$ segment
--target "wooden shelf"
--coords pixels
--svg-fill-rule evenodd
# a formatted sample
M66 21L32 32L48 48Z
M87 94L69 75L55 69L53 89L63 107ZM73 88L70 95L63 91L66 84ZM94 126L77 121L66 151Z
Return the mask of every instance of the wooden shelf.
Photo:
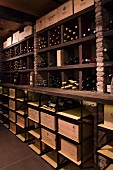
M21 134L19 134L15 136L19 137L18 138L24 142L25 142L25 137Z
M106 145L99 150L98 149L98 153L99 153L106 156L107 157L111 159L113 159L113 145L112 142L110 146L110 144Z
M34 52L31 52L24 54L11 58L1 61L3 62L7 62L19 59L25 57L27 57L31 55L34 55Z
M15 120L14 120L10 118L9 119L10 121L14 123L16 123Z
M111 130L113 131L113 128L110 127L103 124L99 124L98 126L106 129Z
M9 118L9 115L7 114L3 114L4 117Z
M55 151L51 151L53 152L50 152L41 156L42 158L55 168L57 168L57 161L56 160L57 156Z
M104 67L106 67L113 66L113 61L109 61L111 62L106 62L104 63Z
M24 129L26 127L22 125L23 124L17 123L15 124L17 125Z
M55 111L47 107L41 106L40 109L48 110L49 111L55 113Z
M69 164L59 170L80 170L80 168L79 168L75 165L71 163L69 163Z
M15 99L22 102L26 99L23 98L17 98Z
M16 112L21 115L25 115L28 114L24 112L26 111L21 110L17 110Z
M29 133L38 139L40 138L40 129L36 129L28 131Z
M13 130L9 129L12 133L16 135L16 134Z
M52 147L54 146L44 140L41 140L42 142L49 146L53 149L54 149L55 151L56 147Z
M16 73L14 72L18 71L19 73L30 72L34 71L34 69L21 69L23 70L18 70L10 71L3 71L1 72L5 74L12 73Z
M7 94L2 94L2 95L7 97L9 95Z
M9 128L9 125L7 124L2 124L7 128Z
M40 154L41 153L40 148L39 149L35 143L31 144L30 143L29 147L38 154Z
M37 123L38 123L40 122L30 117L27 118Z
M10 97L8 98L15 99L15 97L10 95L11 96L7 96Z
M113 30L109 30L111 31L107 31L103 33L104 37L113 36Z
M19 44L23 42L28 40L34 36L32 35L29 36L20 41L18 41L18 42L11 45L3 49L2 51L4 51Z
M39 101L36 101L32 102L28 102L28 104L34 106L39 107Z
M94 35L90 35L92 36L89 36L75 40L64 43L63 43L53 46L42 49L38 51L39 54L45 52L57 49L62 49L60 48L67 47L68 46L77 44L82 43L88 41L90 41L96 39L96 36Z
M91 68L95 68L96 67L96 63L91 63L87 64L79 64L71 65L57 66L59 67L56 66L52 67L38 68L38 71L46 71L59 70L63 70L74 69L78 69Z
M0 123L3 124L3 120L0 120Z
M107 170L113 170L113 164L112 164L107 168L105 169Z
M2 104L3 106L8 107L8 104Z
M67 158L76 164L76 165L80 166L81 165L81 161L76 161L63 153L62 151L59 151L59 153Z

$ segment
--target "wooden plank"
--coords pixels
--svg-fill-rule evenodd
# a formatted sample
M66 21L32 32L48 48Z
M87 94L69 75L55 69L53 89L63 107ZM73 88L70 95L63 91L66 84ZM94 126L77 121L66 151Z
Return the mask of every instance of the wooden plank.
M102 153L100 154L107 156L109 158L113 159L113 143L109 143L111 144L106 145L99 150L98 149L98 153Z
M40 150L35 143L31 144L28 146L38 154L42 153L41 152Z
M18 138L24 142L25 142L25 137L23 135L19 134L15 136L19 137Z
M103 128L108 129L113 131L113 128L110 127L103 124L99 124L98 126Z
M105 170L113 170L113 164L112 164Z
M29 105L36 106L38 107L39 105L39 101L34 101L36 102L28 102Z
M28 113L24 113L26 112L22 110L17 110L16 112L21 115L24 115Z
M38 139L40 138L40 129L36 129L28 131L29 133Z

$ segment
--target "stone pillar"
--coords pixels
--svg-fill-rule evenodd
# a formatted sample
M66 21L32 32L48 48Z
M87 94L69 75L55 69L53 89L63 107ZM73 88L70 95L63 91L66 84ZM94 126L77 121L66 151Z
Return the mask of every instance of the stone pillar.
M105 75L104 67L103 58L104 60L103 53L103 48L104 50L103 41L103 22L102 7L102 0L95 0L95 14L96 30L96 53L97 69L96 67L97 71L97 92L104 93L105 91L105 77L104 79Z

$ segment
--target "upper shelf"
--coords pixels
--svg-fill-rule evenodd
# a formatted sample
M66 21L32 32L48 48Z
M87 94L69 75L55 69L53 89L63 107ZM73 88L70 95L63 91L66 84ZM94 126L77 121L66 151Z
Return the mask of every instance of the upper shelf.
M32 35L29 36L22 40L7 47L2 50L3 51L4 51L19 44L23 42L28 40L34 36Z
M41 49L42 50L38 50L38 53L42 53L48 51L56 49L61 49L61 48L76 44L82 43L88 41L95 40L96 38L96 36L94 35L90 35L92 36L83 37L85 38L80 38L76 40L70 41L63 43L53 46Z

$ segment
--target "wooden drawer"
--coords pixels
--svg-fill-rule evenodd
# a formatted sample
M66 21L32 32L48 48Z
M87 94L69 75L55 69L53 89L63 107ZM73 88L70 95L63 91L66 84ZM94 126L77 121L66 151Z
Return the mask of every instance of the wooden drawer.
M13 97L14 99L15 97L15 89L9 88L9 96Z
M69 1L58 7L58 20L61 20L70 16L73 15L73 7L72 0Z
M14 112L10 110L9 111L9 119L13 121L14 123L16 120L16 116L15 112Z
M59 133L65 136L70 138L71 139L72 139L77 142L80 142L80 132L81 128L80 130L80 125L78 125L71 123L68 122L60 119L58 119L58 129ZM91 136L92 132L92 126L90 126L86 124L84 124L83 127L83 139L87 138L87 137Z
M45 28L46 26L46 16L41 17L40 19L36 20L36 32L37 32Z
M58 22L58 13L57 9L56 9L52 11L46 15L46 27L47 27L54 24Z
M54 149L56 149L56 135L53 133L43 128L41 129L42 133L42 141L46 144Z
M10 129L15 135L16 133L16 124L10 121Z
M19 115L17 115L17 124L21 126L23 129L25 126L25 118Z
M9 108L13 110L17 109L16 108L16 104L14 100L9 99Z
M49 128L53 130L56 130L56 127L55 116L50 115L43 112L41 112L41 124L44 126Z
M37 122L39 122L39 111L36 110L31 108L28 108L28 117L33 120Z
M85 9L93 5L94 5L94 0L74 0L74 13L76 13Z
M61 150L62 154L64 154L68 158L74 162L75 161L80 161L81 159L81 149L80 147L82 146L78 145L75 145L63 139L61 139ZM91 140L88 140L84 142L83 145L83 160L87 159L88 155L92 154L91 153L92 147Z
M109 127L113 128L113 106L111 105L104 105L104 125Z

